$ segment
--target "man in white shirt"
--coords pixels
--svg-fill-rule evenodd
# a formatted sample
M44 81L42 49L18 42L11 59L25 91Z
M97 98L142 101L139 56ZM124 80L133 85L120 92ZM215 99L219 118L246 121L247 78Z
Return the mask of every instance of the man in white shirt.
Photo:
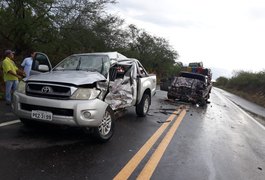
M26 78L28 78L30 74L32 64L34 56L35 56L35 52L34 51L30 51L30 56L24 59L21 65L23 68L24 66L24 71L26 74Z

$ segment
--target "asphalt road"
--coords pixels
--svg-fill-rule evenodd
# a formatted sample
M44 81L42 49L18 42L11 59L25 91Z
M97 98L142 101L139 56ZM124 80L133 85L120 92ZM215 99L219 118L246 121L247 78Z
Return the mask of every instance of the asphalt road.
M258 105L242 98L228 92L218 88L215 88L215 90L219 92L229 99L230 100L252 115L253 117L254 115L255 119L265 126L265 108Z
M40 126L33 128L27 128L22 125L13 114L10 107L0 101L0 178L5 180L14 179L26 180L33 179L107 179L137 179L176 179L180 180L221 179L246 180L250 179L265 180L265 128L231 101L224 93L214 89L211 94L210 103L204 108L178 102L167 101L165 91L158 91L152 100L152 105L148 116L144 118L137 117L133 108L127 109L115 123L116 130L112 140L105 144L101 144L77 128L46 126Z

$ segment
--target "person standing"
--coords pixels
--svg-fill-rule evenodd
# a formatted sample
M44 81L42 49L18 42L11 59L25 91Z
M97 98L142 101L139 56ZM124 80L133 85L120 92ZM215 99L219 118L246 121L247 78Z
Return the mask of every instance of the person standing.
M18 69L13 60L14 60L14 52L10 50L6 50L4 54L5 56L5 58L2 63L3 72L3 76L5 84L5 96L6 104L9 105L11 104L11 95L13 89L13 92L16 88L18 84L18 80L22 78L22 77L17 74Z
M33 59L35 55L35 52L32 50L28 52L30 53L29 57L25 58L21 64L22 67L24 67L24 72L26 73L26 77L27 79L30 75L30 73L32 65Z

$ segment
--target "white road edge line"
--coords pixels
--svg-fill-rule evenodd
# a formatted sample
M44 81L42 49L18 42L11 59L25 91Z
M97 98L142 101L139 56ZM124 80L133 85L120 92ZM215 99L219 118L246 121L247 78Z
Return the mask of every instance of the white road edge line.
M0 124L0 127L6 126L18 123L22 122L19 120L12 120L14 121L5 122Z
M236 104L234 102L224 95L223 96L228 100L230 100L228 101L232 103L231 104L241 111L241 112L247 116L259 126L264 130L265 130L265 127L251 116Z

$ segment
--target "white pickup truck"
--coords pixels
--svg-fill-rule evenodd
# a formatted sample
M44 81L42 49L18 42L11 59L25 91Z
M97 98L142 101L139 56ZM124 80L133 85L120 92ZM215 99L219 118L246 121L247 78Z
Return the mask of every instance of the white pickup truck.
M53 68L52 68L48 58L44 53L36 53L32 66L31 77L20 82L18 88L14 93L13 100L13 109L15 113L25 125L31 125L34 121L51 123L82 127L86 130L92 131L100 141L105 142L109 140L113 135L114 121L114 112L127 107L135 106L137 116L145 116L149 109L151 102L151 97L155 94L156 88L156 76L148 74L147 72L138 60L126 57L116 52L110 52L106 53L94 53L74 54L66 58Z

